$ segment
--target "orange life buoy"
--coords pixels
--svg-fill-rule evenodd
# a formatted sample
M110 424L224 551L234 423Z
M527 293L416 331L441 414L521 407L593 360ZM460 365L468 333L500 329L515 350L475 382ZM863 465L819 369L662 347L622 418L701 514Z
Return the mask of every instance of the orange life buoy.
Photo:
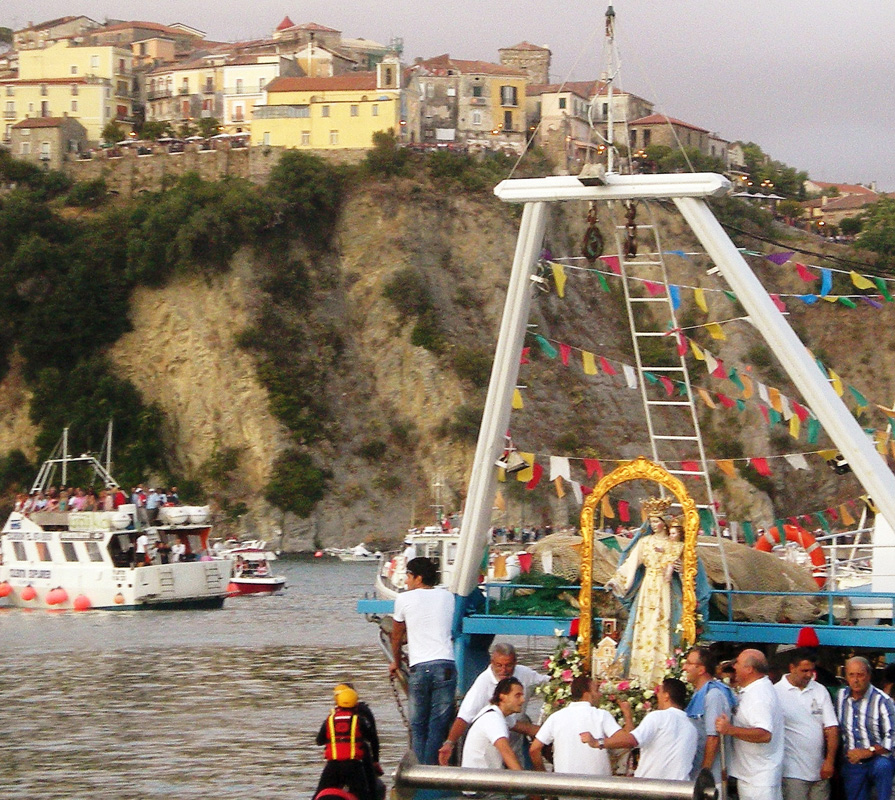
M805 550L814 566L813 576L819 587L823 588L825 584L826 559L821 546L810 532L798 525L784 524L782 540L780 526L774 526L763 533L754 546L759 551L770 552L775 545L787 541L795 542Z

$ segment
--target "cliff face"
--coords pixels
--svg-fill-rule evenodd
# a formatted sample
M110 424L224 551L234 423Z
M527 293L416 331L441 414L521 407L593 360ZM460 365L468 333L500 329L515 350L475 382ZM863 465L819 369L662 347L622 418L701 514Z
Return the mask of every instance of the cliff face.
M431 521L432 483L439 479L446 512L461 508L475 444L473 422L484 401L484 385L457 368L462 356L493 353L520 215L488 195L440 194L407 181L360 188L349 196L335 237L336 251L311 269L311 299L306 312L325 342L328 330L339 343L338 356L317 383L330 411L327 438L308 447L316 462L333 473L327 495L307 521L283 514L262 499L276 456L289 446L290 434L273 415L252 354L236 345L236 335L257 321L265 290L261 260L248 251L240 252L225 275L207 279L179 279L162 289L140 289L131 306L132 329L109 352L119 371L165 411L167 422L161 434L177 474L202 483L220 508L246 504L223 528L298 550L370 540L395 542L409 525ZM579 360L568 367L539 355L534 346L530 365L521 372L526 407L513 413L512 431L520 450L537 452L542 464L550 454L603 458L605 465L650 452L639 395L616 376L583 376ZM892 397L894 382L885 357L895 344L889 330L893 311L795 308L792 318L810 346L873 400ZM565 295L537 293L531 319L543 337L633 364L624 304L616 283L608 293L584 273L570 270ZM777 471L772 489L778 515L810 512L861 494L853 477L835 477L814 458L811 472ZM711 445L739 443L745 456L821 448L772 435L753 404L743 413L700 410ZM383 291L409 269L425 284L436 318L441 345L435 351L410 343L416 319L402 315ZM560 500L551 488L527 493L513 480L503 488L510 525L575 522L579 510L569 494ZM33 457L34 430L27 417L27 393L15 365L0 386L0 452L19 447ZM731 518L770 523L775 514L768 490L739 477L725 478L717 493ZM578 256L587 208L577 203L551 210L546 244L556 256ZM745 364L762 337L744 322L711 348L732 365ZM697 247L677 217L657 212L665 249ZM671 280L685 286L708 286L704 259L675 260ZM781 291L800 291L795 278L768 266L765 282ZM751 374L797 397L777 367ZM872 330L877 349L855 358L852 343ZM609 220L603 216L608 252L615 252ZM680 313L700 323L709 317L694 317L689 298ZM232 457L224 474L214 473L223 453ZM294 257L313 259L296 244ZM725 318L714 307L711 319ZM693 383L708 384L701 373Z

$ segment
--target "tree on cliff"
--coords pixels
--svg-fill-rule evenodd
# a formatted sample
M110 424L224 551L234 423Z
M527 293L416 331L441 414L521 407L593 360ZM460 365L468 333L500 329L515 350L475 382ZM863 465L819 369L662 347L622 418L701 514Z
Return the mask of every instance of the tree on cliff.
M881 198L866 214L866 220L861 233L855 242L858 247L877 253L880 257L880 265L890 269L895 268L895 200L888 198Z

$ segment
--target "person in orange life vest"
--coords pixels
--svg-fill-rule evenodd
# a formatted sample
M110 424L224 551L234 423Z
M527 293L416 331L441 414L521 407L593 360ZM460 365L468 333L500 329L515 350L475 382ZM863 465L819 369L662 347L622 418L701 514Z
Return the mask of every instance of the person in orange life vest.
M344 686L335 693L336 706L321 726L316 738L316 743L325 747L324 756L327 762L321 775L315 794L326 788L345 788L359 800L375 800L376 794L369 743L373 735L368 717L358 712L358 695L354 689Z

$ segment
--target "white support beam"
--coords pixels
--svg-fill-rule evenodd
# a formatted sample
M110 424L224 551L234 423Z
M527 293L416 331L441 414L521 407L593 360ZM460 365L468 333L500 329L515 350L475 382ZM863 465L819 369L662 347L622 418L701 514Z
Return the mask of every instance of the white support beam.
M891 527L895 529L895 477L866 434L841 400L755 275L704 202L690 197L675 198L675 202L684 217L749 315L754 325L764 337L794 383Z
M529 317L532 289L531 277L536 269L543 241L546 221L546 205L542 203L527 203L524 208L498 339L469 485L462 522L456 569L454 573L451 589L456 595L469 596L478 585L483 554L487 545L497 481L495 462L503 453L504 438L509 425L512 398L517 382L520 360Z

